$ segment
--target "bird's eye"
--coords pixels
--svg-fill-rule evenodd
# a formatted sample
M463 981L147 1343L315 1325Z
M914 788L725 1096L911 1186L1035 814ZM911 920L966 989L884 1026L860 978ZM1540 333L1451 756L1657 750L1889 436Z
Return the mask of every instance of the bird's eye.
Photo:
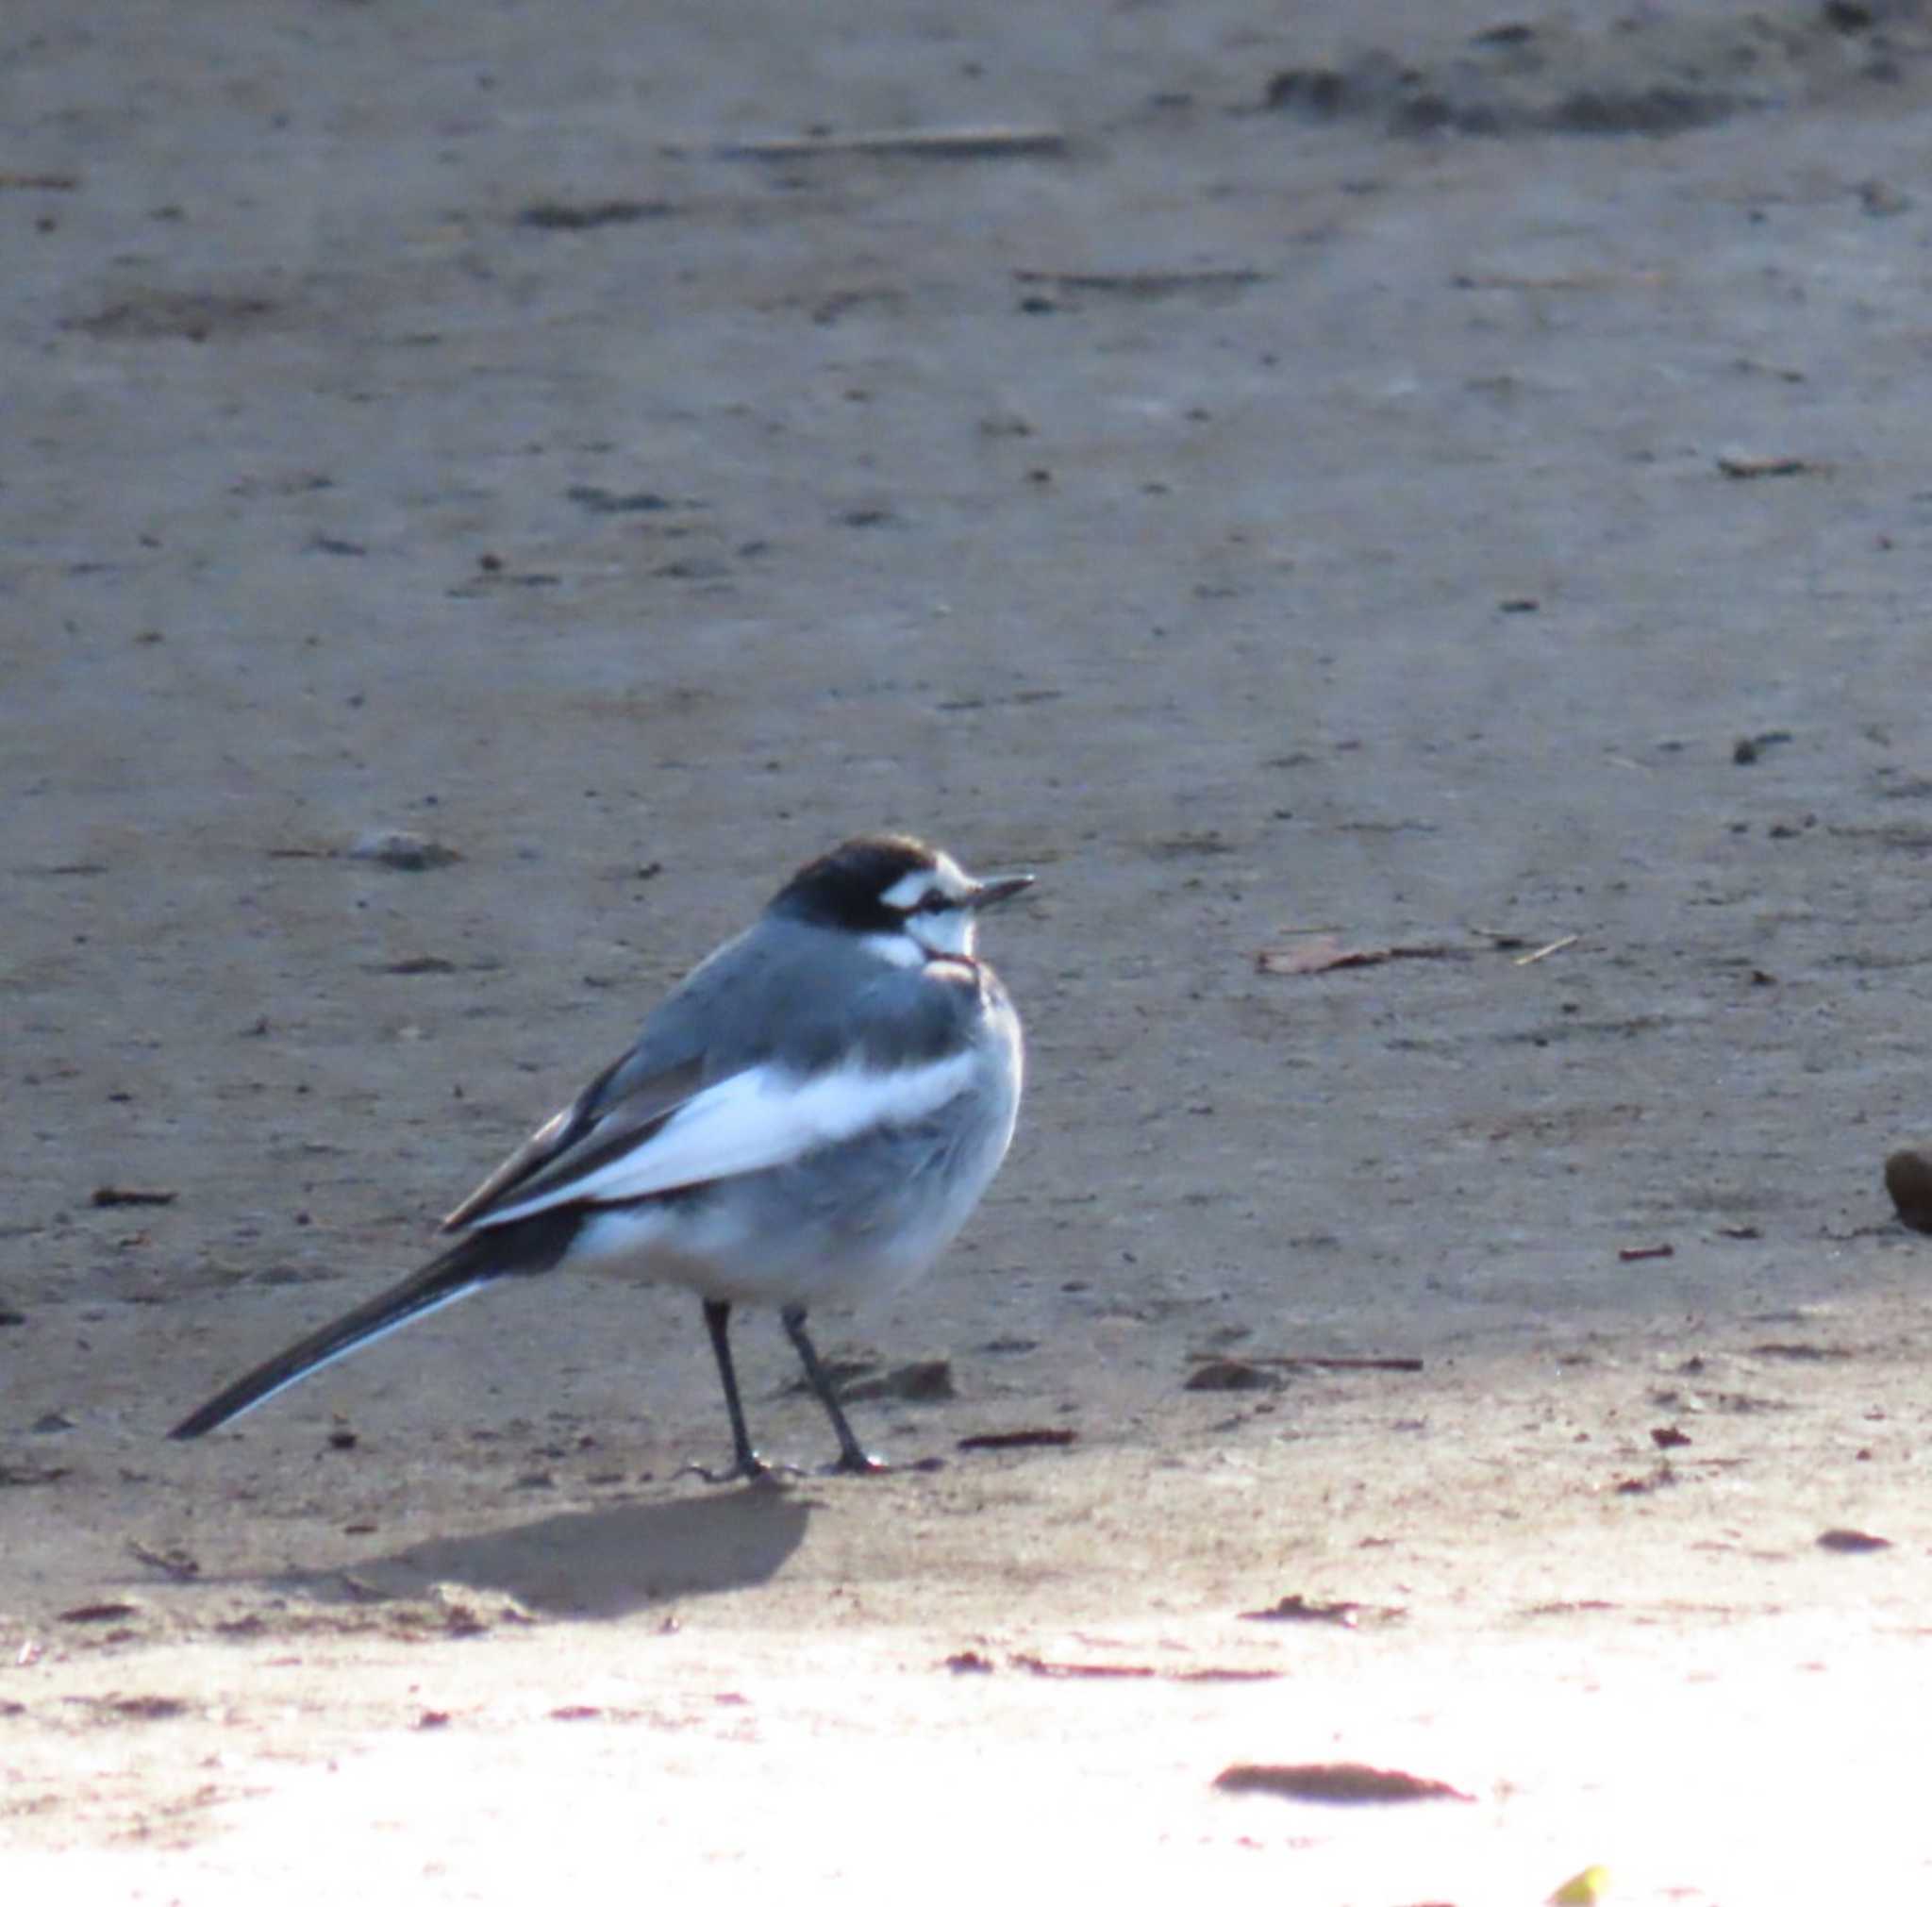
M924 913L934 913L945 911L954 904L948 895L941 890L934 889L925 894L916 905L912 912Z

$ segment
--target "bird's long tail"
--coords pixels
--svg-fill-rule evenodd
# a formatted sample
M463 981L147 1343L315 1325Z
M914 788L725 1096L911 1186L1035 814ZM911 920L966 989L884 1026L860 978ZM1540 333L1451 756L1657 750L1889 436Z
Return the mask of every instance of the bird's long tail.
M504 1278L549 1271L560 1261L577 1227L576 1213L566 1212L538 1213L522 1223L474 1232L395 1286L317 1330L235 1381L169 1431L174 1439L194 1439L242 1414L320 1369L406 1325Z

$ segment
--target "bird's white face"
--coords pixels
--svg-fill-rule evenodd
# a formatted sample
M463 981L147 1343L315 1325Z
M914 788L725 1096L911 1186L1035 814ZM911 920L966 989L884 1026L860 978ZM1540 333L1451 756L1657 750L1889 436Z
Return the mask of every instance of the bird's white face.
M884 906L903 918L899 934L874 937L889 942L908 939L920 949L919 960L928 956L973 956L975 947L977 920L974 904L980 885L947 856L940 853L931 868L919 868L901 877L880 895ZM913 960L880 949L903 964L912 964Z

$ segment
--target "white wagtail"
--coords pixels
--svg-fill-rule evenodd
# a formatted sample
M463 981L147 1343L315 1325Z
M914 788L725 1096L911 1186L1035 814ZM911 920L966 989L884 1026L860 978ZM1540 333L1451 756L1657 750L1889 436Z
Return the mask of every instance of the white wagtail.
M809 1306L895 1288L927 1267L963 1225L1000 1165L1013 1133L1024 1072L1021 1027L1003 984L974 951L979 912L1029 887L1030 874L975 880L944 854L906 836L855 838L796 872L752 927L707 958L649 1016L635 1046L542 1126L442 1222L459 1239L417 1273L245 1375L175 1428L174 1438L197 1438L376 1338L500 1280L579 1268L683 1285L700 1295L732 1428L735 1477L764 1471L748 1433L727 1336L733 1304L774 1304L838 1436L841 1469L878 1468L853 1434L805 1328Z

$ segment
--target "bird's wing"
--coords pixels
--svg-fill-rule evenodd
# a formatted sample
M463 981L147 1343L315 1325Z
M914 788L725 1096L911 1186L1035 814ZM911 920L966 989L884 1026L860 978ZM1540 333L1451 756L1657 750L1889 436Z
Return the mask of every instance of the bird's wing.
M698 1093L708 1073L715 1079L741 1069L750 1056L718 1047L713 1000L758 976L764 957L753 933L727 942L675 988L648 1017L634 1045L588 1084L577 1097L537 1129L441 1222L445 1231L498 1221L514 1193L520 1211L526 1199L594 1169L641 1139Z
M649 1017L636 1046L541 1128L447 1217L444 1229L496 1226L572 1203L619 1203L778 1166L875 1124L908 1123L925 1116L970 1085L974 1061L955 1050L962 1006L956 988L926 986L920 976L887 967L874 978L857 1024L892 1030L891 1055L864 1041L851 1053L852 1002L841 994L847 950L823 933L775 933L763 925L726 944L691 974Z
M505 1214L498 1210L512 1192L526 1195L516 1202L521 1213L528 1196L564 1185L644 1139L697 1094L703 1072L702 1058L691 1058L633 1080L622 1078L634 1056L628 1053L598 1076L571 1105L559 1111L537 1129L441 1221L441 1230L451 1232L475 1224L495 1222Z
M565 1203L621 1203L785 1164L817 1148L843 1141L874 1125L901 1126L927 1117L971 1085L976 1062L974 1052L964 1051L888 1070L854 1063L803 1075L774 1061L752 1065L707 1086L650 1117L631 1116L628 1096L572 1142L565 1128L536 1171L509 1178L514 1158L483 1189L503 1181L485 1205L478 1195L458 1210L472 1223L502 1225ZM547 1126L529 1144L544 1142Z

